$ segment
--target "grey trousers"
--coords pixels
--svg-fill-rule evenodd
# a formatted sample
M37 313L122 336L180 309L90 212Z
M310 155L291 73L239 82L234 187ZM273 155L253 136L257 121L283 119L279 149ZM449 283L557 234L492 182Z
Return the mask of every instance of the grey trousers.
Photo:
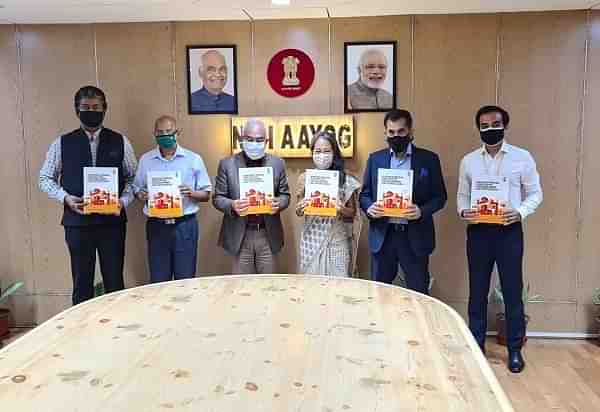
M274 274L274 257L269 244L266 230L262 229L259 230L247 229L240 249L240 253L234 259L233 274Z

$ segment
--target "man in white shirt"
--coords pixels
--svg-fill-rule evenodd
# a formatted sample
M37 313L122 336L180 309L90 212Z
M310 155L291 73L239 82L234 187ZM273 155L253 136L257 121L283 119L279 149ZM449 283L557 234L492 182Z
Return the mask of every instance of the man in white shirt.
M495 106L484 106L477 113L475 119L483 143L482 147L466 155L461 161L457 197L457 207L460 217L468 223L467 234L467 252L470 279L469 314L469 327L484 352L485 339L487 328L487 306L492 271L495 263L497 265L504 299L507 328L508 368L512 373L520 373L525 366L521 353L525 331L525 322L524 305L522 300L523 282L522 260L524 248L522 222L538 208L543 198L539 175L533 158L528 151L509 144L504 140L505 131L508 127L510 119L509 114L502 108ZM471 188L474 181L479 181L486 176L504 177L508 180L508 204L502 216L503 224L488 224L478 223L478 211L472 208L471 199Z
M181 180L180 192L183 198L183 216L176 218L167 218L149 217L146 224L150 277L151 283L191 278L195 276L196 271L199 230L197 215L199 211L199 202L208 202L212 188L211 182L202 158L197 154L181 146L178 141L180 133L172 116L161 116L155 121L154 136L157 147L143 155L140 160L134 183L134 188L138 198L144 201L148 201L148 172L178 172ZM144 207L144 215L149 216L147 203Z

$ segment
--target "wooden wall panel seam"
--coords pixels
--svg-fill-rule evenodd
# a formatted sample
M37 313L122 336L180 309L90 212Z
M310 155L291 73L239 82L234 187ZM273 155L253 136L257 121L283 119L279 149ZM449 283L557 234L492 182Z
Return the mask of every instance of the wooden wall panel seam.
M14 25L14 29L17 57L17 96L16 109L19 117L20 137L23 143L23 164L25 177L25 181L29 184L25 191L26 198L25 199L26 204L24 205L28 224L26 241L29 246L30 263L32 272L35 267L35 255L33 245L33 232L32 203L33 194L32 191L37 189L36 185L31 184L31 166L29 162L28 149L25 128L25 115L24 111L25 103L24 79L23 72L23 56L22 33L19 25ZM36 290L36 278L34 277L32 281L33 288L34 293Z
M495 105L499 105L500 81L501 53L502 39L501 35L502 31L502 18L499 14L497 17L497 23L496 46L496 63L495 68L496 72L495 97Z
M177 97L178 92L177 91L177 54L176 56L177 50L176 26L175 22L169 22L169 28L171 31L171 49L172 71L172 76L173 98L173 116L177 117L177 106L178 102Z
M333 58L332 30L332 21L330 13L328 8L327 8L328 34L328 81L329 99L328 97L329 103L329 111L328 109L329 114L334 114L332 113L333 107L333 70L332 66Z
M586 11L586 33L584 59L584 70L582 82L581 99L579 106L580 112L580 121L578 129L578 137L576 153L577 159L576 188L577 195L576 216L576 246L575 251L576 255L575 264L575 277L576 289L580 288L582 274L580 260L583 223L583 205L585 186L584 162L585 144L585 117L587 90L590 45L591 41L590 35L591 23L591 11Z
M414 110L415 106L415 69L415 45L416 19L416 15L410 15L410 51L411 55L410 58L411 62L410 71L410 77L409 98L410 110ZM396 89L396 93L398 92Z
M95 79L96 85L99 89L100 87L98 61L97 37L97 24L93 24L92 26L93 42L93 49L94 47L93 54L94 61Z

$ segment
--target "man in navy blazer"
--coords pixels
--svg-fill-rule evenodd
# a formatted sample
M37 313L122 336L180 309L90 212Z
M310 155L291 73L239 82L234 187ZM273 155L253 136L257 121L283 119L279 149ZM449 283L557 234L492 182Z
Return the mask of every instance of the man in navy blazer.
M389 147L371 154L367 162L360 199L360 206L370 220L369 233L369 245L371 253L371 271L373 280L391 284L397 275L399 265L404 273L408 288L427 294L430 280L429 267L429 258L435 247L435 234L433 214L445 207L447 195L439 158L435 153L416 147L413 143L413 121L410 112L403 110L392 110L384 117L384 131L386 141ZM378 169L404 169L413 171L413 202L405 219L383 217L384 210L377 200Z

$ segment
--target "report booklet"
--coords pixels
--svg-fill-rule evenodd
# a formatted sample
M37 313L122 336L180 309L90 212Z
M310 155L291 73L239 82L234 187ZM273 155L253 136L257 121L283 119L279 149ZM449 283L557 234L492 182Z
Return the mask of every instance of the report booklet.
M272 167L254 167L250 168L239 168L240 195L241 199L246 199L249 203L249 207L246 214L268 214L272 213L272 205L274 194L273 175L273 171Z
M305 199L310 202L305 209L305 215L309 215L331 217L337 216L337 198L339 194L339 171L310 169L305 172Z
M120 209L118 187L118 168L108 167L84 167L84 214L118 214Z
M183 216L182 196L180 191L181 179L180 171L148 171L147 176L148 200L148 209L150 217L163 218L175 218Z
M405 217L408 211L408 207L412 204L413 180L413 170L391 169L378 169L377 201L379 205L383 207L384 211L384 216L389 217Z
M507 177L499 176L480 175L473 177L471 188L471 208L477 210L478 214L477 223L499 224L503 224L503 214L509 203L509 183Z

